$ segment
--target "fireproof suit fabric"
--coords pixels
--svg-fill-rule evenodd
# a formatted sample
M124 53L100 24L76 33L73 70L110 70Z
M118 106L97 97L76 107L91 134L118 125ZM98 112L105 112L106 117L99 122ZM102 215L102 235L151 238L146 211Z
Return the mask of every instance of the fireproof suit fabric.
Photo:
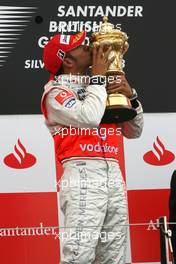
M46 125L51 133L58 132L59 128L65 126L69 126L81 128L85 128L86 127L91 128L98 127L100 123L104 113L106 106L107 93L106 92L105 85L88 85L81 80L81 84L72 82L70 79L69 75L60 75L60 76L56 83L55 81L50 81L45 87L45 91L43 95L42 103L44 106L42 111L47 113L45 114L46 120ZM136 110L138 115L132 120L118 124L121 129L123 135L128 138L136 138L140 136L143 128L143 110L141 105L138 100L139 106ZM58 94L63 88L69 89L71 91L75 93L74 104L72 107L68 107L65 102L61 104L55 99ZM76 76L72 76L73 80L77 77ZM44 99L45 95L47 97L45 101Z
M127 229L126 225L128 221L127 203L125 186L117 159L112 156L112 148L106 148L110 157L106 158L102 150L94 151L94 156L88 157L80 147L79 143L82 139L81 135L77 141L72 141L78 144L79 153L79 157L65 157L67 162L63 162L64 172L61 181L67 181L67 187L60 188L60 200L61 208L65 216L64 226L67 233L67 238L63 241L63 252L61 260L62 264L70 263L79 264L120 264L125 263L125 258L127 234ZM62 75L62 83L65 79L64 85L60 83L51 82L44 88L46 89L43 98L43 109L46 119L46 124L53 136L59 134L62 128L70 125L78 128L83 127L93 128L98 127L105 110L107 97L104 85L89 85L76 83L65 80L66 76ZM143 116L141 103L136 110L138 114L133 120L122 123L119 127L121 128L122 134L129 138L135 138L140 136L143 126ZM72 148L71 144L63 147L61 140L60 148L67 149ZM92 146L98 142L90 137ZM102 140L108 141L108 136ZM113 140L119 140L114 135ZM59 156L61 162L65 160ZM102 154L102 158L97 154ZM71 96L70 92L74 92Z
M63 243L63 257L61 263L63 264L70 263L91 264L89 263L100 264L106 264L125 263L126 242L127 230L127 226L123 226L128 223L128 219L126 193L123 179L119 168L118 163L110 161L99 161L95 160L77 161L73 160L64 164L64 174L61 180L67 182L67 186L60 191L60 200L62 211L64 212L65 218L64 226L69 227L65 230L68 234L68 238ZM70 184L71 174L74 178Z

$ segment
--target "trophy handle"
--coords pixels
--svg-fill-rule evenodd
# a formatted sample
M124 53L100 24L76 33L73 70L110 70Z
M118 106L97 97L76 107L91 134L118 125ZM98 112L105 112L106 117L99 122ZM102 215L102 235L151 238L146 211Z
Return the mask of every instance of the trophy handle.
M122 52L123 54L124 55L127 51L129 47L129 45L127 41L125 41Z

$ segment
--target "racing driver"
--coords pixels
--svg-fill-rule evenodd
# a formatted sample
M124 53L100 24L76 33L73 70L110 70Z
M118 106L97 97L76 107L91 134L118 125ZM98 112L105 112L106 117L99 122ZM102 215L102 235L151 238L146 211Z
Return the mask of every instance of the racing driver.
M44 48L44 60L45 68L50 72L51 76L49 81L45 86L45 90L42 99L42 111L45 117L45 122L54 139L56 155L58 162L62 163L64 171L60 181L66 181L70 184L60 190L60 205L65 217L64 222L65 230L69 234L63 242L63 252L61 260L62 264L70 263L79 264L121 264L125 262L128 217L126 191L124 182L119 164L120 144L122 136L129 138L138 138L141 134L143 127L143 112L141 104L138 100L136 90L132 89L124 76L119 77L121 82L116 80L106 85L105 75L109 65L114 59L108 60L108 55L111 49L109 46L105 50L103 46L94 46L92 51L89 46L83 44L86 36L86 32L81 32L74 35L64 35L58 34L53 37ZM132 120L117 124L102 124L101 121L105 111L106 105L107 93L113 93L120 92L130 99L132 106L136 109L137 114ZM89 79L80 77L85 77L88 67L91 66L91 75ZM73 128L75 133L71 133Z

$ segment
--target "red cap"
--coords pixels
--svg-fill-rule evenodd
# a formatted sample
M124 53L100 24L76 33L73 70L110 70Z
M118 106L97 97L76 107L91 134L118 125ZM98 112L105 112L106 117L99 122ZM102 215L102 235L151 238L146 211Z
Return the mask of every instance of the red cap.
M53 37L45 46L44 49L44 53L43 58L45 67L50 73L55 74L57 73L62 64L64 58L67 52L83 44L84 41L86 36L86 34L85 30L74 35L64 35L58 34Z

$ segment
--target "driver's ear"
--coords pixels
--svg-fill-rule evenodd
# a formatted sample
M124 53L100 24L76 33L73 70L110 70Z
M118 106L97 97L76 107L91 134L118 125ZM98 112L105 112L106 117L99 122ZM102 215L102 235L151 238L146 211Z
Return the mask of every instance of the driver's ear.
M74 63L73 59L70 58L66 56L63 61L63 66L70 68L73 67Z

